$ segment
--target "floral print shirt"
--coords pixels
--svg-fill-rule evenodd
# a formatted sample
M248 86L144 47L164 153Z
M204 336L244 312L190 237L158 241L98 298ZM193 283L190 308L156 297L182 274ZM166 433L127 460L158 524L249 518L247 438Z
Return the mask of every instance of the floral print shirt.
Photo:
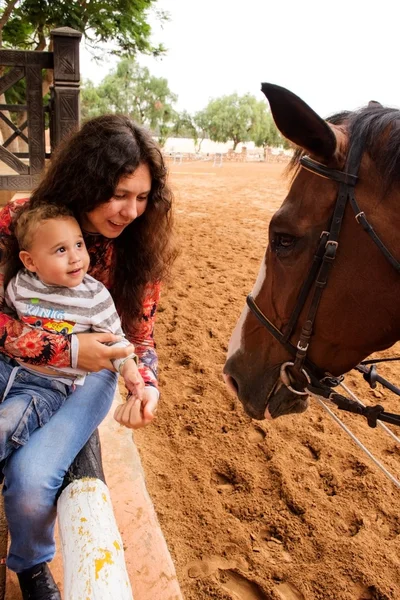
M53 333L29 326L10 315L4 303L4 274L0 271L0 312L0 330L0 352L32 365L47 365L60 368L72 366L71 343L71 336L67 336L57 333ZM139 369L146 385L157 387L157 367L158 363L153 334L156 310L160 292L160 283L147 284L144 295L142 315L137 321L129 326L124 326L125 335L134 346L139 359ZM113 241L100 235L93 235L87 234L85 240L90 257L90 266L88 272L91 276L98 280L109 289L110 285L112 267L114 260L114 248ZM20 199L7 204L0 212L0 240L10 234L10 227L16 208L29 199Z

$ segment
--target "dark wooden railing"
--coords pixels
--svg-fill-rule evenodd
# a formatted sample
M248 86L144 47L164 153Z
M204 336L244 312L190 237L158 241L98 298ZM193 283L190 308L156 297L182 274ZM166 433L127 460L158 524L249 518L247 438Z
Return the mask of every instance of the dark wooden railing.
M68 27L55 29L51 32L53 52L45 52L10 50L0 50L0 67L10 67L5 74L0 77L0 96L25 77L26 82L26 99L24 104L0 104L0 119L7 125L10 135L0 146L0 160L18 174L0 174L0 190L28 191L36 187L45 164L45 159L49 157L61 139L72 130L79 127L79 86L80 82L79 61L79 46L82 34ZM43 69L51 69L53 73L53 82L50 88L50 102L46 105L43 99ZM50 152L46 152L45 139L45 111L49 112L50 138ZM28 151L11 151L9 148L16 139L24 141L28 146ZM10 111L23 117L18 126L9 116Z

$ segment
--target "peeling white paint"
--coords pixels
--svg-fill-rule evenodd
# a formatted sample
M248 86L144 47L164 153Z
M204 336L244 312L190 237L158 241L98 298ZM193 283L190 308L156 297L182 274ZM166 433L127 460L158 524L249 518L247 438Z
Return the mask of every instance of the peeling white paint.
M64 600L134 600L126 568L122 540L116 524L108 488L101 480L86 478L72 482L63 492L58 501L58 517L64 567Z

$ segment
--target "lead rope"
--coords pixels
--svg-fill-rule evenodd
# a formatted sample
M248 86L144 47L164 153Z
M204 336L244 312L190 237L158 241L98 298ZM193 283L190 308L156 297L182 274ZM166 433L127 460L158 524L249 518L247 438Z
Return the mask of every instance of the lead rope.
M312 397L315 398L322 407L331 417L349 436L355 443L372 461L395 486L400 489L400 483L372 453L362 443L327 405L323 399L314 393L311 393ZM377 424L399 444L400 440L385 424L378 420ZM339 385L357 402L362 406L365 406L349 388L342 382Z

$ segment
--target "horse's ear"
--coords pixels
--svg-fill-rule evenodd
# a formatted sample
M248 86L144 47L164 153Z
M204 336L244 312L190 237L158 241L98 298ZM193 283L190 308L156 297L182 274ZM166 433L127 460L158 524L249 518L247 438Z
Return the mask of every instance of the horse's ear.
M371 100L370 102L369 100L368 107L371 108L383 108L383 105L377 101Z
M263 83L261 88L268 100L270 105L272 115L278 128L283 135L295 144L305 149L306 151L323 159L328 159L332 157L336 148L336 138L330 126L302 100L297 96L285 88L269 83Z

